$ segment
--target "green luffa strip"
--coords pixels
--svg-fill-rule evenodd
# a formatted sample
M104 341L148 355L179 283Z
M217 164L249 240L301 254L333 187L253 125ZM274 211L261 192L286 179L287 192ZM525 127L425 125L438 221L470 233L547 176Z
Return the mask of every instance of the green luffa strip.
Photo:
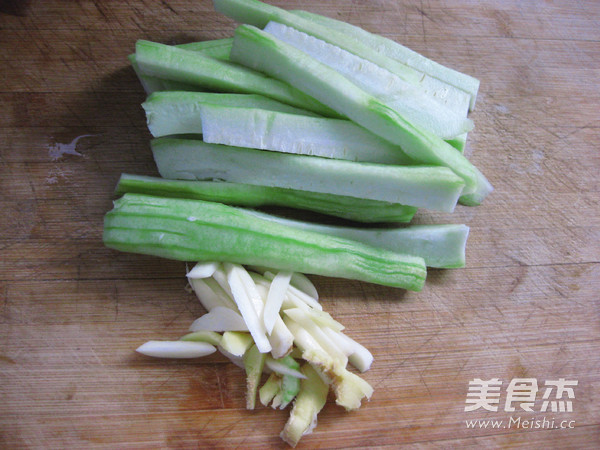
M265 186L216 181L204 181L170 180L157 177L152 177L122 174L116 188L116 194L134 193L166 197L194 199L219 202L235 206L255 207L268 206L288 207L300 209L362 222L410 222L417 210L415 207L398 204L346 196Z
M161 176L168 179L191 180L215 180L301 190L369 199L449 212L453 211L464 184L451 170L443 167L413 166L400 166L339 160L305 155L299 155L206 143L200 140L163 137L152 140L151 144L154 158Z
M103 240L106 246L123 251L157 256L182 261L224 261L241 264L266 265L278 269L327 276L346 278L417 291L421 290L425 282L426 268L423 259L372 247L353 241L296 229L259 218L244 210L217 203L194 200L165 198L126 193L105 216Z

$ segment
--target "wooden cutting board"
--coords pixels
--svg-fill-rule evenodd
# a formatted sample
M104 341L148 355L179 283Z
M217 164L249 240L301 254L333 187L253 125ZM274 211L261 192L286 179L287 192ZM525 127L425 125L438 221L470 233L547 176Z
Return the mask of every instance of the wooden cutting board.
M413 293L356 282L312 276L326 309L347 327L347 332L373 352L376 362L364 376L375 388L374 396L358 411L346 414L331 398L319 416L317 431L301 440L301 448L374 447L412 445L428 448L527 446L537 448L597 448L600 443L599 171L600 115L600 6L597 2L497 1L333 1L274 1L288 9L304 9L345 20L398 41L438 61L482 80L466 153L497 189L479 208L459 207L453 215L418 213L416 223L467 223L471 228L466 269L430 271L424 292ZM0 105L0 204L0 447L5 448L285 448L278 436L289 412L268 409L244 410L244 373L218 355L189 362L151 360L132 351L147 339L177 339L203 311L194 296L185 291L185 264L110 251L101 244L102 215L111 208L112 191L121 172L156 175L140 103L145 97L126 59L138 37L172 44L231 36L235 24L214 12L210 1L94 1L0 1ZM502 382L497 411L465 411L469 382L496 379ZM578 384L557 399L555 390L548 393L548 401L570 401L572 412L541 411L549 382L562 379ZM506 404L511 386L519 381L538 384L532 412L521 410L519 402ZM497 427L484 420L504 421Z

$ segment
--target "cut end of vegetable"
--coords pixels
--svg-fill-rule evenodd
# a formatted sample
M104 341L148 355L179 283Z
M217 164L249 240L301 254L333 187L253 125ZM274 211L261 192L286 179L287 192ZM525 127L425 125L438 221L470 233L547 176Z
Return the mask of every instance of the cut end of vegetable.
M459 198L459 202L466 206L476 206L480 205L487 196L493 191L493 187L484 175L476 168L477 186L475 191L469 194L463 195Z

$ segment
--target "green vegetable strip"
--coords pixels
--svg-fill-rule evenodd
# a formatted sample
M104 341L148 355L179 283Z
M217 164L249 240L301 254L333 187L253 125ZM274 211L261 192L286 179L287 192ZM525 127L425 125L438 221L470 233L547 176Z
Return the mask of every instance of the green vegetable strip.
M198 41L175 45L176 47L194 51L201 51L210 49L214 48L227 47L231 48L233 42L233 38L222 38L220 39L208 40Z
M136 61L138 68L143 74L198 86L209 90L225 92L260 94L291 105L328 116L337 114L314 99L284 82L270 78L253 70L225 61L219 60L204 56L200 53L158 43L140 40L136 44Z
M158 91L198 91L202 89L199 86L183 83L144 74L137 63L136 56L135 54L130 54L128 58L137 76L145 91L149 95Z
M334 70L315 60L299 50L280 41L268 34L252 26L242 25L236 31L231 57L235 61L265 72L274 77L282 79L308 93L370 131L399 146L410 157L419 162L449 167L465 181L464 195L476 192L484 194L492 190L491 186L473 165L458 151L440 138L413 125L395 111L362 90Z
M476 190L473 192L468 194L462 195L459 200L461 204L468 206L477 206L481 204L481 203L493 189L491 185L484 175L478 170L476 170L477 183Z
M399 61L416 70L438 79L469 94L470 98L470 110L474 109L476 98L480 83L478 79L444 66L390 39L369 32L361 28L345 22L305 11L289 11L301 17L342 33L351 38L358 40L376 52Z
M173 90L180 91L197 91L202 89L199 86L190 84L176 82L176 81L164 79L143 74L137 63L135 54L130 54L128 58L147 94L149 95L154 92L161 91L169 91ZM212 58L228 61L231 48L233 42L233 38L227 38L225 39L204 41L178 45L176 47L186 50L195 51Z
M283 218L275 215L253 212L259 217L274 221L289 226L301 229L358 241L371 246L388 249L396 252L423 257L428 267L445 268L454 268L465 267L465 250L469 229L466 225L454 224L426 225L414 225L402 228L397 227L389 228L372 228L326 225Z
M280 111L248 107L235 107L211 104L203 104L200 109L203 125L203 140L208 143L213 143L233 146L244 147L354 161L406 165L414 164L414 161L406 156L399 147L388 142L350 121L323 117L311 117Z
M166 91L168 92L156 92L149 96L142 105L146 113L148 127L153 136L157 137L176 134L203 134L200 110L202 105L218 105L223 107L252 108L315 117L315 113L288 105L260 95L246 94L216 93L196 92Z
M374 248L352 241L292 228L259 218L244 210L217 203L195 200L162 198L126 193L105 216L103 237L105 245L118 250L158 256L183 261L224 261L241 264L269 266L275 269L354 279L413 290L421 290L424 284L426 273L423 259Z
M362 222L410 222L417 209L411 206L352 197L273 187L223 182L170 180L156 177L151 177L122 174L116 188L116 194L121 195L128 192L166 197L185 198L219 202L235 206L257 207L264 206L276 206L296 208Z
M155 77L150 77L143 74L136 61L135 54L132 54L127 57L129 61L145 91L149 94L149 93L161 90L163 86L162 80Z
M324 27L314 21L308 20L283 9L255 0L213 0L214 7L218 11L239 22L253 25L263 29L269 21L277 22L291 27L344 49L349 52L368 60L386 69L412 84L417 84L420 78L420 74L408 66L374 51L362 42L329 27Z
M303 190L371 199L451 212L464 185L461 179L448 169L443 167L411 166L398 166L355 162L276 152L209 144L196 140L169 138L159 138L152 141L152 150L161 176L168 179L198 180L217 179L232 182Z
M186 50L195 51L212 58L223 60L228 60L233 41L233 38L225 38L222 39L202 41L176 45L176 47Z
M164 79L146 75L140 73L138 75L145 89L147 95L150 95L155 92L168 91L197 92L203 91L203 88L199 86L180 82L168 79Z

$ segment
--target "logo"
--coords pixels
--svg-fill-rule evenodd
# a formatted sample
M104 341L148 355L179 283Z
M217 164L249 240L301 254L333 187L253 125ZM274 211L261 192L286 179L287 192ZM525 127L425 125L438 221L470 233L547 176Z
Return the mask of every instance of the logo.
M573 412L573 401L575 397L575 388L578 384L578 380L569 380L562 378L554 380L545 380L541 385L536 378L513 378L503 391L503 382L497 378L486 380L477 378L469 381L464 410L466 412L481 410L496 412L500 410L511 413L524 411L530 413L568 413ZM575 420L557 420L554 416L549 420L546 416L525 418L511 416L507 422L503 420L482 419L465 421L468 428L518 428L539 429L574 428Z

